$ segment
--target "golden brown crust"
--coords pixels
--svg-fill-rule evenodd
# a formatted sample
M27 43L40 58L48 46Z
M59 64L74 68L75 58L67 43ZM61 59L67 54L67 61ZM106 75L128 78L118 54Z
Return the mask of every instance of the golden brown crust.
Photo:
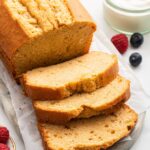
M14 67L12 62L11 64L11 62L7 56L4 52L4 50L2 50L1 46L0 48L0 57L6 67L11 75L15 78L16 76L15 68Z
M96 24L94 23L92 18L80 2L79 0L67 0L67 5L73 17L74 17L75 23L82 22L89 23L87 24L93 28L93 32L95 32L97 27L96 28ZM86 47L85 45L84 53L87 53L89 50L93 36L93 34L89 36L89 42L88 40Z
M12 15L9 11L5 3L5 1L0 1L0 55L3 62L11 75L15 78L18 83L19 81L16 77L16 73L15 69L13 61L12 63L13 57L17 49L18 48L28 40L29 40L29 37L27 35L16 20L14 19Z
M42 123L49 123L58 125L62 125L65 124L70 121L75 119L84 118L88 118L99 115L108 115L112 113L118 109L116 108L120 108L120 107L124 101L127 101L123 99L120 103L115 105L115 104L108 108L109 109L104 109L100 111L91 109L90 110L88 113L92 113L89 117L82 115L82 117L79 115L82 113L84 113L85 109L83 109L81 113L72 112L72 114L67 113L63 112L51 111L43 110L35 108L34 104L33 104L36 115L38 121ZM78 117L77 115L78 113Z
M80 2L79 0L67 0L67 1L66 5L67 4L69 9L71 13L74 18L75 21L80 22L85 22L83 21L90 23L93 27L94 28L96 29L96 26L93 22L92 18Z
M123 104L119 107L126 110L124 111L126 111L128 115L131 115L130 123L126 124L127 130L125 128L122 130L126 130L124 132L120 132L120 133L114 140L112 137L112 140L98 144L88 145L88 142L87 145L83 144L84 145L79 144L81 145L76 145L76 147L74 147L74 150L93 150L106 149L110 147L120 140L128 136L131 132L135 126L138 119L138 115L128 106L124 104ZM38 123L38 127L42 138L43 144L45 148L45 150L49 150L55 148L52 146L54 145L50 143L51 141L48 142L47 139L48 141L48 131L46 131L45 126L44 124L40 123ZM62 150L64 150L63 147ZM129 124L129 129L128 127ZM105 117L107 117L106 115ZM115 113L114 114L115 116ZM117 126L116 127L117 129Z
M5 2L6 1L0 1L0 48L1 46L5 54L4 61L4 62L8 63L5 65L10 67L7 68L11 70L10 71L16 78L20 72L19 73L16 71L17 69L14 62L13 61L15 55L18 51L24 44L32 42L33 39L34 41L34 38L31 39L30 35L28 35L27 29L26 32L24 27L19 23L18 19L13 16L15 15L11 13L9 9ZM82 23L84 24L85 22L85 26L90 26L92 29L93 27L93 33L96 29L96 25L93 22L91 18L88 14L87 12L80 3L79 1L75 0L70 0L66 2L66 3L71 13L74 17L75 21L74 19L73 23L69 25L72 26L81 22ZM82 49L81 55L87 53L89 50L93 34L91 32L91 35L89 35L89 39L87 39L87 44L86 42L85 48ZM76 11L76 7L78 7L78 11ZM43 35L38 35L41 36ZM6 61L5 58L7 59Z
M122 103L128 100L130 96L130 85L128 81L128 86L127 86L125 91L116 99L108 103L107 103L99 108L95 109L90 107L84 107L78 108L78 109L68 113L68 112L59 111L55 110L46 109L42 109L37 106L36 105L36 101L33 101L33 106L35 110L36 115L39 122L58 124L64 124L72 119L79 118L87 118L98 115L103 114L109 114L113 111L114 107L116 108Z
M15 79L18 84L20 83L19 76L16 75L15 66L14 68L13 64L9 59L0 46L0 58L7 69L11 76Z
M51 150L48 146L46 139L43 139L42 141L44 150ZM38 123L38 127L41 137L44 137L45 135L45 133L42 129L42 125Z
M46 87L40 87L32 85L28 85L25 74L20 79L21 83L23 86L26 94L33 100L57 100L65 98L75 93L80 92L88 92L84 90L86 89L84 88L83 90L82 86L83 88L82 84L85 85L87 85L83 83L87 81L85 81L75 82L71 84L67 85L66 85L63 87L56 88L54 89ZM114 79L115 79L118 73L118 62L116 57L114 55L115 60L113 64L102 74L98 75L97 76L90 79L93 83L94 81L95 86L92 86L90 91L89 87L88 86L88 90L91 92L97 89L98 88L102 87L106 85ZM96 87L96 89L94 88L93 90L93 87ZM81 89L79 92L78 89Z
M66 3L68 7L68 8L70 11L73 17L74 17L75 23L82 22L89 23L87 24L93 28L93 32L95 32L97 27L96 28L96 24L94 23L92 18L80 2L79 0L67 0L67 3ZM86 47L85 45L84 53L87 53L89 50L93 36L93 34L89 36L89 42L88 40Z
M9 11L6 5L4 0L1 0L0 3L0 46L4 51L4 52L10 60L11 59L18 48L29 39L27 35L26 35L24 31L19 24L13 17L11 13Z
M89 52L91 44L93 38L93 34L91 35L90 35L86 45L85 46L84 51L83 49L83 54L87 54ZM93 32L94 32L94 31L93 30Z
M0 58L7 69L10 75L15 79L17 84L20 84L20 80L19 79L16 75L15 67L14 67L12 62L11 64L11 62L8 58L6 54L5 55L4 51L1 51L2 49L0 46Z

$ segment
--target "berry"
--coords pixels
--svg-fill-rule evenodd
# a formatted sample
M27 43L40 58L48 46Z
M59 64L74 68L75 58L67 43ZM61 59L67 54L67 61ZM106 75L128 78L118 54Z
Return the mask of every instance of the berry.
M138 33L135 33L131 36L130 43L133 48L137 48L141 46L143 44L144 40L144 38L142 34Z
M113 36L111 40L114 45L121 54L125 53L127 51L128 47L128 39L126 35L124 34L119 34L114 36Z
M139 66L142 61L142 56L138 53L134 53L132 54L131 55L129 59L130 63L133 67L135 67Z
M10 150L10 149L7 145L0 143L0 150Z
M8 129L4 127L0 127L0 143L2 143L6 144L9 138L9 133Z

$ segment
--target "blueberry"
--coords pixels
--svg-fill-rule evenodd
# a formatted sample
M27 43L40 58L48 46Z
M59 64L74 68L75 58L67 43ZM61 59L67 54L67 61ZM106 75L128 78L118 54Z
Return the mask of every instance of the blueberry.
M138 53L137 52L132 54L131 55L129 59L130 63L133 67L137 67L139 64L140 66L140 64L142 61L142 56Z
M143 44L144 40L144 38L142 34L138 33L135 33L131 36L130 43L133 48L137 48L141 46Z

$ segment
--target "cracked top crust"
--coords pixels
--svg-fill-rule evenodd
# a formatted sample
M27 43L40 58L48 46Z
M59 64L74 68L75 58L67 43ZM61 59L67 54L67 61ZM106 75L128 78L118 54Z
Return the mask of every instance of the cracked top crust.
M56 29L61 26L64 25L72 24L74 22L74 18L71 13L68 7L66 0L44 0L46 1L40 0L7 0L5 1L4 2L5 7L6 6L8 10L12 15L13 19L17 21L20 25L30 37L38 36L39 35L50 30Z

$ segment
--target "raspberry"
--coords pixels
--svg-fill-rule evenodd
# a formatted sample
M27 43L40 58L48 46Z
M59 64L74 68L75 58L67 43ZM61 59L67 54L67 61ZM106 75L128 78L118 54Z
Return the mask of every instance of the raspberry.
M10 149L7 145L0 143L0 150L10 150Z
M3 127L0 127L0 143L2 143L6 144L9 138L9 130L8 132L7 128Z
M114 36L113 36L111 40L114 45L121 54L125 53L127 51L128 47L128 39L126 35L124 34L119 34Z

